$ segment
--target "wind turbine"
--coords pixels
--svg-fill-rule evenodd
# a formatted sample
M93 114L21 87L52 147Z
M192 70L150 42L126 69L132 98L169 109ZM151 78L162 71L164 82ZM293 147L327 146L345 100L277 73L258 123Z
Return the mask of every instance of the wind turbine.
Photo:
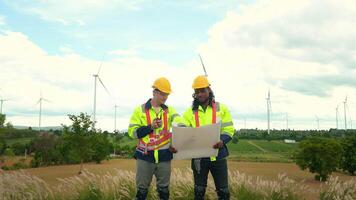
M8 99L2 99L1 97L0 102L0 114L2 114L3 101L4 102L10 100Z
M104 84L99 75L102 65L103 60L101 63L98 71L97 74L93 74L94 78L94 100L93 117L93 128L95 128L96 120L96 102L97 94L96 96L97 86L97 81L99 80L100 83L103 87L110 97L112 97L112 96Z
M320 121L318 116L316 115L315 115L317 123L317 129L318 131L320 129L319 125L319 121Z
M338 129L338 123L339 109L339 103L335 109L336 111L336 129Z
M346 103L346 109L349 115L349 119L350 129L352 129L352 122L351 115L347 102Z
M114 128L114 132L116 132L117 128L116 124L117 125L116 121L117 123L117 110L118 106L116 104L114 105L115 111L115 121Z
M0 114L2 114L3 101L4 102L10 100L8 99L3 99L3 98L0 94ZM1 88L0 90L1 92Z
M344 102L343 101L344 107L344 116L345 130L347 130L347 124L346 113L347 99L347 95Z
M39 127L38 125L39 129L39 132L41 132L41 122L42 108L42 101L50 102L50 101L42 97L42 93L41 91L40 97L36 104L37 106L39 103Z
M267 104L267 120L268 130L268 134L270 134L270 114L272 107L271 108L270 94L270 90L268 90L268 97L266 98Z
M288 113L286 113L286 130L288 130Z

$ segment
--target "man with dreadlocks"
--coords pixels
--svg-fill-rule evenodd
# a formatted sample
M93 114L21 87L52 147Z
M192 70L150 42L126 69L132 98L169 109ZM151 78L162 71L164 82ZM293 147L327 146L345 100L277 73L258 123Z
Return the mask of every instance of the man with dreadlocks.
M194 190L195 200L200 200L204 199L209 171L210 171L213 177L217 194L219 200L226 200L230 199L230 195L228 185L228 175L227 162L226 158L229 154L226 144L231 140L234 134L234 129L232 119L230 113L225 105L215 101L213 92L206 76L199 76L195 78L192 86L194 90L192 107L186 110L183 116L186 125L192 127L197 127L216 123L220 123L221 127L220 132L220 141L213 145L211 148L218 149L218 153L217 157L199 158L192 159L191 164L194 177Z

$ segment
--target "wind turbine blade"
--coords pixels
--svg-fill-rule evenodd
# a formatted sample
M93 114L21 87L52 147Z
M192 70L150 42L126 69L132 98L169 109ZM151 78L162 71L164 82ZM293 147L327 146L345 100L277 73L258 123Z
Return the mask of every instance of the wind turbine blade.
M200 59L204 72L206 77L208 77L208 75L206 71L205 66L202 59L201 55L199 54Z
M109 91L104 84L99 76L98 77L99 81L109 95L111 98L112 96Z
M43 98L41 99L47 102L52 103L50 100Z
M99 75L102 65L105 55L106 54L104 54L101 61L98 72L97 71L97 75Z
M41 99L39 99L34 106L36 106L40 103Z

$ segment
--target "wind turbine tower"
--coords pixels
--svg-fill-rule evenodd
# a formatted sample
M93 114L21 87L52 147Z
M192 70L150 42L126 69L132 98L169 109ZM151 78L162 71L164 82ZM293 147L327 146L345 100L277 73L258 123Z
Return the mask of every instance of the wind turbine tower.
M41 92L40 98L37 102L36 105L40 104L39 105L39 122L38 129L39 127L39 132L41 132L41 123L42 109L42 101L50 102L50 101L42 97L42 93Z
M320 126L319 121L320 121L318 116L316 114L315 118L316 116L317 126L317 130L320 130L320 127L319 124Z
M267 104L267 120L268 134L270 134L270 117L271 107L270 94L270 90L268 90L268 97L266 98Z
M338 104L335 110L336 110L336 129L338 129L338 120L339 110L339 106Z
M116 127L117 123L117 109L118 107L115 103L114 109L115 107L115 119L114 124L115 122L114 127L114 132L118 131L117 130L117 125Z
M101 68L102 62L101 64L97 73L98 74L93 74L94 80L94 97L93 114L93 128L95 128L95 125L97 121L96 120L96 107L97 85L97 83L98 79L100 83L103 87L110 97L112 97L112 96L104 84L99 75Z
M2 110L3 104L4 101L8 101L8 99L0 99L0 114L2 114Z
M347 95L344 102L343 101L344 107L344 118L345 130L347 130L347 124L346 113L347 99Z

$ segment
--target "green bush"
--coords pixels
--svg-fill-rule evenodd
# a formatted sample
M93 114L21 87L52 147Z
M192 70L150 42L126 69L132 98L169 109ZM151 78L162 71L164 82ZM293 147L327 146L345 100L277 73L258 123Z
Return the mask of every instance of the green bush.
M301 142L299 145L299 149L296 152L294 157L297 165L303 170L308 169L312 173L316 173L315 180L326 181L328 177L339 165L341 157L342 152L342 148L340 143L336 139L316 138L311 138Z
M340 167L345 171L346 171L352 175L354 175L354 174L356 170L356 136L352 136L354 137L347 137L342 140L342 146L343 152L342 154Z
M15 155L12 149L10 148L6 148L4 152L5 157L6 156L13 157Z
M101 133L96 133L91 136L91 143L92 143L91 147L93 150L92 158L96 163L100 163L103 160L107 158L108 158L109 154L110 154L111 144L108 139L107 134Z

